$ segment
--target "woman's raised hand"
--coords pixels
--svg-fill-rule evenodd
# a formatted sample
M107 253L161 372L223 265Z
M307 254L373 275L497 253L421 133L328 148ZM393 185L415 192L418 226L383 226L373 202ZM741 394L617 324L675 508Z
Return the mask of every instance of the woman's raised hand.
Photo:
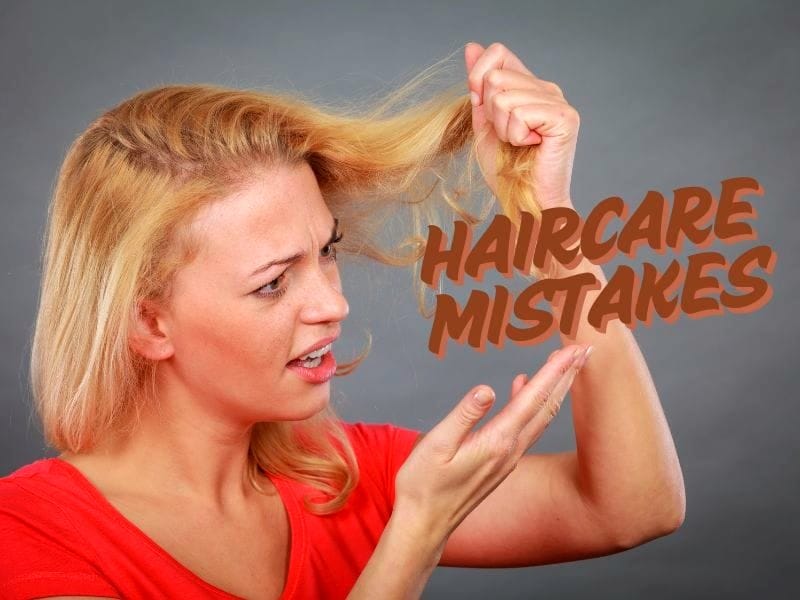
M478 147L478 158L488 186L496 193L495 160L499 142L506 142L516 146L536 145L537 149L532 159L532 184L538 201L542 209L558 206L571 206L570 185L580 121L577 110L567 102L561 89L557 84L536 77L511 50L499 43L493 43L486 48L474 42L465 45L465 62L468 86L472 100L472 125L476 135L487 133Z
M486 386L479 386L470 391L443 420L427 433L415 447L397 474L395 507L422 520L420 530L441 539L442 550L447 538L463 519L513 471L522 455L535 443L558 412L575 376L585 360L585 346L571 345L552 353L546 364L528 381L522 373L513 380L509 403L492 419L476 431L471 431L486 414L494 401L494 393Z

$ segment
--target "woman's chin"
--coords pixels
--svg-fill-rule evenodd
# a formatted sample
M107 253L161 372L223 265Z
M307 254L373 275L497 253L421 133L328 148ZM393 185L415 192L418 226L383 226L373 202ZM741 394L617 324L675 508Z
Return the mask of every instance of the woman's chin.
M273 415L273 418L267 420L304 420L312 417L327 408L331 399L330 385L317 385L310 389L308 388L300 390L287 399L282 406L285 410L286 414L277 419Z

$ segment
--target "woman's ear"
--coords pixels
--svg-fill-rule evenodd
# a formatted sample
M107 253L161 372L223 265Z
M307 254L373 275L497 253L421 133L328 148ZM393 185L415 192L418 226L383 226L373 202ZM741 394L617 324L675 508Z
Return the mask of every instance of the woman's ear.
M172 356L175 351L168 333L168 329L162 308L158 303L147 298L138 304L129 338L129 343L132 349L146 359L157 361L166 359Z

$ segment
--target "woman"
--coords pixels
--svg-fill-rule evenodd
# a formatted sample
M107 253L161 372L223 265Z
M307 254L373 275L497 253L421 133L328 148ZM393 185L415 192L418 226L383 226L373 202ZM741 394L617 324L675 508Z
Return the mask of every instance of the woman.
M417 263L423 243L406 252L382 250L374 235L382 215L400 205L416 212L428 207L411 193L467 146L506 215L571 204L569 186L578 127L577 114L554 84L537 79L504 45L467 44L464 52L471 100L447 93L396 114L389 113L427 74L364 117L325 112L295 98L203 86L168 86L140 93L99 117L75 142L63 164L50 213L41 298L32 351L33 394L47 441L62 452L58 458L39 460L0 480L0 595L5 597L417 598L435 566L526 566L609 554L674 531L684 519L684 490L677 455L647 368L631 333L616 321L602 334L589 326L584 312L577 332L533 377L516 376L507 406L478 429L494 400L492 389L478 385L427 435L396 426L341 423L329 405L330 378L353 370L358 362L337 366L331 349L349 312L336 265L337 248L395 265ZM577 452L527 455L571 388ZM557 277L588 270L605 283L601 269L585 260ZM444 189L442 195L457 214L470 216Z

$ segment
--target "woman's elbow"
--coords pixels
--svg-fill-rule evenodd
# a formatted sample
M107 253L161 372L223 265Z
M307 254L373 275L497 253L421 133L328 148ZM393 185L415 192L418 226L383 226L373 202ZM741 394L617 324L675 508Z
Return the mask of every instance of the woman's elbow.
M637 525L626 527L621 529L617 536L617 543L620 550L628 549L670 534L680 528L684 521L686 509L685 492L682 485L671 494L663 495L656 501L651 502L639 513L642 517L631 520Z
M641 540L635 545L638 545L673 533L679 529L683 523L685 518L685 502L677 503L667 512L661 515L658 519L654 519L653 523L645 530L645 534Z

